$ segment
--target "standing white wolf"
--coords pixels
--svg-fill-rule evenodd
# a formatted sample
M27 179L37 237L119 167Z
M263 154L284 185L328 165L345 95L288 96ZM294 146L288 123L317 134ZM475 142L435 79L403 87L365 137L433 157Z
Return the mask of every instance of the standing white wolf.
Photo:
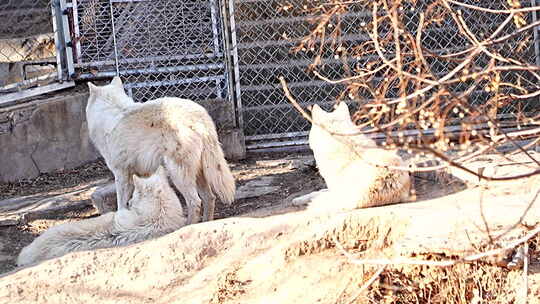
M148 178L140 178L133 175L134 189L133 196L130 201L130 208L107 213L98 217L63 224L50 228L22 250L18 257L17 262L19 266L27 265L43 260L61 256L70 252L126 245L157 237L174 231L187 224L179 199L168 183L166 174L160 165L156 172Z
M313 152L320 173L327 185L328 189L313 193L299 198L294 201L295 204L304 203L313 199L308 208L312 210L329 211L348 210L409 201L411 181L408 171L396 170L387 167L402 167L406 166L400 156L394 151L377 148L375 142L364 135L343 136L338 134L354 134L357 130L356 125L352 122L347 104L342 101L334 111L329 113L321 109L317 104L311 110L313 124L309 134L309 145Z
M117 194L118 209L126 208L133 191L132 175L147 176L156 170L159 164L163 163L176 188L183 194L188 208L188 223L200 222L201 203L204 202L204 220L213 220L216 194L225 204L231 204L234 200L235 182L224 156L213 121L205 109L195 102L184 99L167 97L136 104L125 92L120 77L115 77L109 85L98 87L89 83L90 94L86 110L90 138L106 161L107 165L114 175Z

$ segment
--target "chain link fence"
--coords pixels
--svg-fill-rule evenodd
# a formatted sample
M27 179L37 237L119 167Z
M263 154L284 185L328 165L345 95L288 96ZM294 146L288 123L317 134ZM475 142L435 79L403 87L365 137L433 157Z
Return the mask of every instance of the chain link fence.
M235 100L238 123L243 127L249 149L303 144L310 126L285 98L277 77L284 76L294 96L305 106L317 103L328 110L337 100L354 101L344 92L345 84L333 84L316 77L309 67L320 53L319 73L332 80L352 75L354 70L366 64L371 58L348 56L358 44L370 40L365 26L371 21L371 12L364 2L350 2L347 11L335 17L327 26L340 26L339 51L332 43L333 37L326 37L324 43L318 42L315 47L292 50L317 26L313 10L321 5L322 1L286 0L13 0L0 3L0 19L3 23L0 33L0 95L7 89L20 90L24 86L11 84L23 83L30 78L52 76L56 71L64 80L109 78L118 74L122 77L129 94L140 102L165 96L174 96L198 100L216 99ZM468 42L451 19L431 24L423 31L422 45L432 53L443 55L469 46ZM497 52L533 64L538 63L539 53L537 33L529 29L496 46ZM463 7L459 9L467 25L481 38L495 29L506 18L505 14L492 14ZM413 7L411 0L402 10L408 31L414 33L419 21L419 14L429 2L417 1ZM503 115L521 111L539 111L537 99L533 98L511 104L503 109ZM536 89L538 83L525 72L521 73L501 73L502 81L520 83ZM507 1L463 0L463 2L494 9L507 9ZM453 67L453 62L434 59L429 62L434 73L443 75ZM477 90L470 97L471 104L480 104L489 97L489 92ZM523 14L527 23L537 21L536 11ZM452 87L456 91L467 90L467 83ZM487 58L479 55L477 65L486 64ZM535 1L524 1L522 7L535 5ZM501 35L516 29L508 26ZM51 16L51 5L55 8L56 16Z
M305 142L303 138L311 125L293 107L286 99L277 77L282 75L286 80L292 93L303 106L318 104L325 108L331 107L340 97L344 89L343 85L331 84L315 77L308 68L314 61L318 49L305 49L295 53L293 49L302 39L310 33L314 26L310 21L313 16L309 13L311 6L318 5L317 1L313 2L273 0L264 1L244 0L230 1L232 15L235 21L233 32L237 44L235 58L237 86L237 96L241 103L241 116L249 149L262 148L278 145L294 145ZM342 40L342 44L352 46L366 39L365 35L357 31L356 25L367 20L368 14L363 10L343 14L341 22L346 25ZM317 69L329 77L336 78L346 75L346 68L354 63L348 59L336 58L332 49L326 44L322 50L323 60Z
M235 49L236 86L248 148L263 148L277 146L295 145L306 142L305 137L310 126L285 98L277 77L284 76L292 93L303 106L318 104L327 109L338 100L353 102L344 92L344 85L331 83L321 80L308 69L319 53L322 57L316 71L333 81L353 75L352 71L364 66L372 58L341 55L354 53L354 48L369 39L366 26L371 20L371 8L366 6L366 2L349 2L347 11L333 18L328 27L339 24L340 30L338 41L339 49L332 43L333 37L327 37L325 43L318 42L315 47L309 49L291 50L315 28L313 9L323 3L319 1L283 0L231 0L229 4L234 22L233 32L237 45ZM445 55L472 46L451 18L438 23L432 23L423 31L422 46L434 54ZM521 33L497 45L495 49L500 55L514 58L526 63L536 64L538 59L538 40L532 29ZM460 7L461 14L469 28L481 38L495 30L506 18L507 14L496 14ZM432 2L426 1L406 2L401 10L407 29L414 34L418 26L420 13ZM512 114L521 111L538 111L540 108L537 97L513 103L505 107L499 114ZM538 88L537 82L530 74L513 72L501 73L502 82L520 83L526 87ZM429 60L431 70L437 75L444 75L458 64L448 60ZM496 10L508 9L506 1L484 1L466 0L461 2ZM471 105L479 105L491 96L480 87L469 96ZM468 87L468 83L461 83L451 88L456 92L464 92ZM536 12L524 14L527 24L536 20ZM488 56L479 56L476 65L488 64ZM517 29L508 25L499 35L505 35ZM534 1L523 2L522 7L534 5ZM391 49L386 49L388 58L395 56Z
M50 0L9 0L0 2L0 95L16 91L45 83L56 77L56 50ZM37 81L29 81L33 79Z
M216 0L188 0L184 1L168 0L144 1L112 0L80 0L71 2L73 9L71 15L73 29L75 78L90 78L109 77L118 73L124 81L128 93L137 101L141 102L165 96L176 96L195 100L214 99L225 99L229 97L228 76L224 47L223 18L222 8Z

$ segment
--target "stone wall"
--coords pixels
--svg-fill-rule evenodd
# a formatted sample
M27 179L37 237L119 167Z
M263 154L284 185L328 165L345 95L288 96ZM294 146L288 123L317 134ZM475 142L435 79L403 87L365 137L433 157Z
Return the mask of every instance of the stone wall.
M0 181L4 182L17 180L23 178L34 178L40 174L57 170L69 169L97 159L100 156L89 140L85 112L87 94L83 92L59 96L43 100L38 100L22 104L0 109Z
M85 111L88 96L87 92L81 92L80 88L77 90L65 91L54 97L50 98L37 100L0 109L0 182L16 181L23 178L35 178L41 173L70 169L95 160L100 156L89 139ZM245 150L242 131L234 127L234 110L230 104L224 101L209 101L203 103L216 122L219 134L226 156L230 159L244 158Z

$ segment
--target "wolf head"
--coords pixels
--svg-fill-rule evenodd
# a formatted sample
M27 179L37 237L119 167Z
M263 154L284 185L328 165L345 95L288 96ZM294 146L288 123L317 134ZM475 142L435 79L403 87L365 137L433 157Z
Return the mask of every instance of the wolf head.
M97 102L104 102L114 107L123 107L132 103L133 103L132 99L125 93L124 86L119 76L115 76L109 84L104 86L97 86L90 82L88 82L89 91L89 95L88 104L89 106Z
M326 112L316 104L312 107L311 113L314 124L313 128L317 128L317 124L325 127L330 130L337 131L344 128L348 129L355 126L351 119L349 110L348 105L344 102L340 102L335 108L333 112Z
M174 194L173 190L170 188L164 168L160 165L157 170L151 175L147 177L140 177L136 175L133 175L134 192L129 202L130 209L140 210L143 211L158 205L158 201L162 199L170 192Z
M353 122L351 118L348 106L345 102L340 102L332 112L326 112L317 105L314 105L311 112L313 123L309 135L309 147L316 153L332 153L337 150L350 151L353 146L355 150L365 147L375 147L376 145L374 141L368 137L362 134L357 134L358 128Z
M187 224L187 217L184 216L182 206L178 197L169 184L165 169L160 165L154 173L148 177L143 177L133 176L134 190L132 197L129 202L129 211L137 214L136 219L139 223L147 224L149 221L167 231L172 231Z

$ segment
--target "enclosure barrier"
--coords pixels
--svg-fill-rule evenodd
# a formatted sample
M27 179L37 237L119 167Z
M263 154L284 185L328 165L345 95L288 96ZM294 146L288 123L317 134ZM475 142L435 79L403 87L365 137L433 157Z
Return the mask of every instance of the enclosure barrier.
M344 84L333 84L316 76L310 68L319 54L317 71L328 79L338 80L365 66L371 58L347 56L355 46L369 39L365 27L371 20L371 12L364 0L349 4L349 9L332 20L329 26L340 26L339 48L332 43L332 36L310 48L297 48L302 39L314 29L316 21L313 11L322 1L286 0L75 0L21 0L0 4L0 19L4 25L0 31L0 86L0 103L17 99L12 93L17 93L19 98L26 97L30 87L45 84L60 86L72 85L72 80L103 79L120 74L130 95L140 102L165 96L174 96L198 100L210 100L235 104L236 124L243 129L248 150L304 145L310 125L286 99L277 77L285 77L293 94L303 106L318 104L328 110L338 99L358 105L363 100L343 94ZM422 37L422 46L434 54L443 55L470 46L451 19L428 25ZM511 53L514 57L532 64L539 63L539 41L535 30L525 31L498 45L497 50L503 55ZM506 16L460 7L461 14L468 26L481 37L493 31ZM414 33L419 21L419 14L426 2L419 1L401 8L409 31ZM505 107L502 114L512 115L521 111L539 111L538 98L531 98ZM495 9L506 9L506 1L465 0L461 2ZM503 81L519 81L533 87L537 86L536 82L517 73L502 73ZM428 63L435 74L444 75L451 68L446 61L434 59ZM478 89L469 97L472 105L481 104L491 93ZM527 22L535 22L538 13L530 12L524 15ZM459 93L467 89L465 82L450 88ZM536 1L522 1L522 7L536 5ZM487 59L480 56L478 64ZM393 50L387 50L389 57Z
M64 77L62 67L66 67L67 63L59 56L67 50L59 42L64 40L59 38L64 28L68 26L67 19L63 16L54 14L54 6L60 2L50 2L50 0L18 0L16 1L3 1L0 5L0 58L0 106L10 104L21 99L72 86L74 85ZM60 11L59 7L56 11Z

